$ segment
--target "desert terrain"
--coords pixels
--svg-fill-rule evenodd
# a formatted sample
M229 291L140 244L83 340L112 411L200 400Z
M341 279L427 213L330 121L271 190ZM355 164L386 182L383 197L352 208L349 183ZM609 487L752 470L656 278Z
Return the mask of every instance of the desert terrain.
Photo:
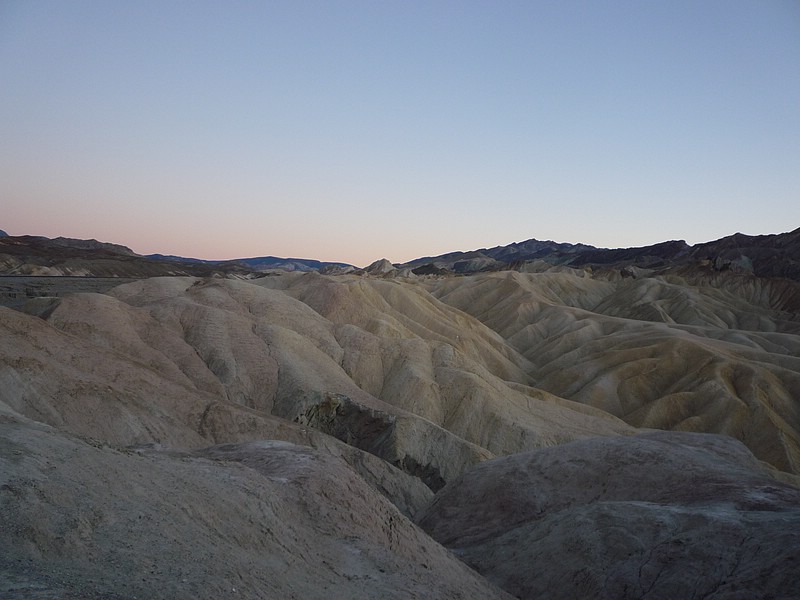
M363 270L338 264L312 271L248 270L244 264L208 265L139 257L121 246L0 237L0 499L0 597L7 598L626 598L800 598L800 297L798 231L774 236L728 238L692 247L675 243L625 251L533 244L433 257L398 266L382 260Z

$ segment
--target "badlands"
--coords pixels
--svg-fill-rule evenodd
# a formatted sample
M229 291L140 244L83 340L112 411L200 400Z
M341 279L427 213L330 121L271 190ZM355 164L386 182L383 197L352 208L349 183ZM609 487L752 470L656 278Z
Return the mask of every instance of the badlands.
M795 232L765 239L719 240L711 256L676 246L599 258L595 248L556 248L560 258L521 256L519 248L433 258L397 267L384 260L363 271L334 266L308 272L251 272L241 265L194 265L139 257L118 246L8 238L0 249L0 458L0 597L12 599L273 598L497 599L506 598L800 598L800 299Z

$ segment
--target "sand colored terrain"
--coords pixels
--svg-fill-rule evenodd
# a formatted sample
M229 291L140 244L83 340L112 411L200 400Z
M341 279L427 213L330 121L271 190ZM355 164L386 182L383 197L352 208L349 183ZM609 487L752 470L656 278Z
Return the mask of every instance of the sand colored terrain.
M751 586L747 569L767 569L780 579L798 550L798 518L789 510L800 471L800 327L797 283L735 275L687 273L656 277L645 273L544 268L537 272L504 271L459 277L413 276L382 263L373 274L282 273L256 279L159 277L124 283L104 292L75 292L33 298L18 310L0 307L0 423L3 433L0 503L5 521L2 543L14 549L3 563L1 592L19 597L220 597L229 585L248 597L504 598L502 590L525 597L597 597L600 576L616 563L600 521L624 529L627 517L646 531L615 585L655 586L657 578L630 574L643 556L680 530L691 548L718 536L720 546L772 531L787 549L769 559L754 551L724 563L740 586ZM723 482L702 494L703 502L634 493L678 487L680 462L696 464L697 479ZM524 494L507 483L528 477L531 456L551 456L534 470L573 499L541 509L549 494L536 479ZM669 554L678 565L697 559L710 570L712 550ZM587 585L553 595L548 588L585 572ZM698 433L690 438L648 438L643 429ZM517 581L506 570L527 568L516 559L544 564ZM469 502L463 519L447 507L454 494ZM569 561L555 550L567 543L584 549ZM740 500L750 493L766 497L763 510ZM586 526L574 531L560 518L567 511ZM605 498L609 484L632 493ZM485 577L455 561L443 543ZM618 464L628 465L615 484L609 483ZM146 520L132 537L132 514ZM659 443L665 458L641 445ZM730 519L719 506L734 503ZM780 513L785 532L770 519ZM196 559L175 548L192 548ZM473 498L464 485L484 495Z
M0 486L2 490L0 578L3 598L297 598L507 598L403 517L396 507L375 492L342 461L329 454L286 442L266 441L217 446L194 452L115 450L99 444L93 445L6 412L0 423Z
M155 443L185 445L201 436L220 443L230 436L209 406L215 403L299 422L331 393L346 396L376 428L353 444L395 463L416 464L442 483L460 474L465 467L498 454L506 454L592 435L632 432L631 428L606 413L558 398L526 385L528 362L482 323L438 301L416 286L378 280L325 278L316 274L268 279L288 287L276 290L241 281L180 278L150 279L117 287L108 294L77 294L64 298L49 312L47 323L35 322L39 333L55 338L38 344L43 348L74 346L63 354L72 367L91 373L77 375L75 385L86 386L90 377L108 388L95 390L94 397L103 396L102 410L113 408L117 417L103 415L96 424L64 403L64 395L48 388L52 377L38 369L41 384L34 392L15 399L13 407L27 416L55 412L69 431L103 438L103 428L117 429L104 437L123 444ZM168 424L162 412L184 424L184 430ZM150 406L158 387L166 400ZM54 352L37 360L44 367ZM137 401L144 410L131 411ZM22 347L8 337L9 345Z
M800 316L786 306L794 306L800 296L800 286L794 282L732 276L718 279L644 278L594 278L581 271L531 274L511 272L434 281L427 285L435 297L478 318L495 331L530 362L528 372L532 384L555 395L601 409L637 427L690 431L724 433L742 441L760 458L782 470L798 474L800 458Z

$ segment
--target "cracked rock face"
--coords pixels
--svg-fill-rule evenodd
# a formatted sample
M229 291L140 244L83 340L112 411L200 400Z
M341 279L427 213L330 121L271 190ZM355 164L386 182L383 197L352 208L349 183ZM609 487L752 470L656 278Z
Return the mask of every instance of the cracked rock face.
M682 598L797 597L800 593L800 490L772 480L742 444L721 436L661 432L624 438L582 440L554 448L505 457L481 464L439 492L428 510L417 519L423 528L488 579L518 598Z

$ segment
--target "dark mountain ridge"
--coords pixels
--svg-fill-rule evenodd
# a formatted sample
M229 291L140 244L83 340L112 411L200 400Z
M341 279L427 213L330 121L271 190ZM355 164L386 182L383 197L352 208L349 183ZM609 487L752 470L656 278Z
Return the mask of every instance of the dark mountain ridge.
M710 242L698 244L692 247L691 256L696 260L713 261L714 268L718 270L739 270L752 273L762 277L783 277L800 281L800 227L788 233L752 236L739 233Z
M764 277L779 277L800 281L800 228L786 233L752 236L738 233L713 241L691 245L682 240L673 240L647 246L611 249L582 244L561 243L531 239L502 246L423 257L393 266L410 270L417 274L466 274L489 271L512 270L520 271L557 266L594 270L611 269L633 276L638 268L648 273L664 273L680 269L697 268L714 272L727 271ZM159 275L223 276L230 275L255 277L271 270L296 271L355 270L350 264L309 259L267 256L225 260L207 260L160 254L140 255L125 246L93 240L79 240L61 237L53 239L37 236L0 236L0 275L62 275L143 277Z
M341 268L351 267L343 263L329 263L311 259L283 258L271 256L219 261L197 259L157 254L149 255L138 255L126 246L94 240L82 240L63 237L53 238L38 236L0 236L0 275L51 275L113 277L147 277L163 275L185 276L229 276L258 277L265 271L277 269L287 271L313 271L329 266Z
M207 260L170 255L152 254L144 257L155 260L162 260L218 266L242 265L255 271L261 271L273 269L278 269L288 271L302 271L306 272L319 270L326 267L336 267L347 268L353 266L346 263L336 262L326 262L313 259L293 258L285 258L273 256L268 256L223 260Z
M60 237L53 239L37 236L9 236L0 238L0 274L5 275L119 277L129 277L136 278L169 275L207 276L237 274L245 275L248 271L242 267L234 266L220 269L210 265L183 263L161 260L155 260L136 254L130 249L124 246L92 240L78 240Z
M788 233L753 236L738 233L713 241L690 246L683 240L674 240L641 247L609 249L580 244L559 243L548 241L530 240L497 247L466 252L453 252L434 257L421 258L396 266L410 268L418 273L449 272L464 274L482 271L523 270L532 263L541 261L548 265L596 269L610 268L624 270L633 267L660 272L690 266L709 268L715 271L729 271L752 274L761 277L779 277L800 280L800 227Z

